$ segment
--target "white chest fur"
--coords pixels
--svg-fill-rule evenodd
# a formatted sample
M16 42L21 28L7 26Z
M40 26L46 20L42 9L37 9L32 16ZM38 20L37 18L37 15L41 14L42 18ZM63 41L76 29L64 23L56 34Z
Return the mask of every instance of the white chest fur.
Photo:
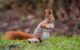
M50 35L48 31L47 32L43 32L42 39L46 39L49 38L49 34Z
M42 39L46 39L49 38L50 34L49 31L51 30L48 29L43 29L43 32ZM50 23L46 26L51 29L51 28L55 28L54 27L53 23Z
M48 28L54 28L54 24L53 23L49 23L48 26Z

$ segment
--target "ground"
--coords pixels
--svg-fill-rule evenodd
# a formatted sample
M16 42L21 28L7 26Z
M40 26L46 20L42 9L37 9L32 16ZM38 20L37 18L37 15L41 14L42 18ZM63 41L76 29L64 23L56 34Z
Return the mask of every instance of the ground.
M3 48L3 50L5 46L11 45L15 45L19 46L19 50L80 50L80 37L78 36L69 37L61 36L57 36L59 37L52 36L54 37L50 37L49 39L42 40L44 41L41 43L33 44L35 43L30 44L26 41L28 40L20 40L22 41L16 40L0 40L0 48Z

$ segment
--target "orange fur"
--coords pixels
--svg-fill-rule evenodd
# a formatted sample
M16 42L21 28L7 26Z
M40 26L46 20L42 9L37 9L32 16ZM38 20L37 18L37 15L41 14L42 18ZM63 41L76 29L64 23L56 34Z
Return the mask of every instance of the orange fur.
M30 38L32 38L34 37L30 34L24 32L16 31L9 31L4 33L6 34L2 37L7 40L14 40L18 39L21 40L25 40L26 38L26 40Z

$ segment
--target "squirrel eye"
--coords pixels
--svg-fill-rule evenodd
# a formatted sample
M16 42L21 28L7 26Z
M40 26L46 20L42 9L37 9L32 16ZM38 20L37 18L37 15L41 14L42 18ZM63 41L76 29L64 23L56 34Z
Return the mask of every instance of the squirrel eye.
M51 14L50 10L48 13Z

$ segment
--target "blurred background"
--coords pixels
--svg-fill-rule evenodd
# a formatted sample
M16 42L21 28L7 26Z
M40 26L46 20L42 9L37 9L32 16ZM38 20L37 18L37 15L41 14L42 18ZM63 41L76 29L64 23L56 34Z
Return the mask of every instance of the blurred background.
M44 13L44 9L47 7L52 9L53 10L54 18L55 16L55 21L54 23L55 27L51 32L51 34L56 35L66 35L70 36L75 35L79 35L80 33L80 0L0 0L0 32L10 31L13 30L18 31L22 31L26 32L33 33L38 24L43 20L44 20L45 16Z

